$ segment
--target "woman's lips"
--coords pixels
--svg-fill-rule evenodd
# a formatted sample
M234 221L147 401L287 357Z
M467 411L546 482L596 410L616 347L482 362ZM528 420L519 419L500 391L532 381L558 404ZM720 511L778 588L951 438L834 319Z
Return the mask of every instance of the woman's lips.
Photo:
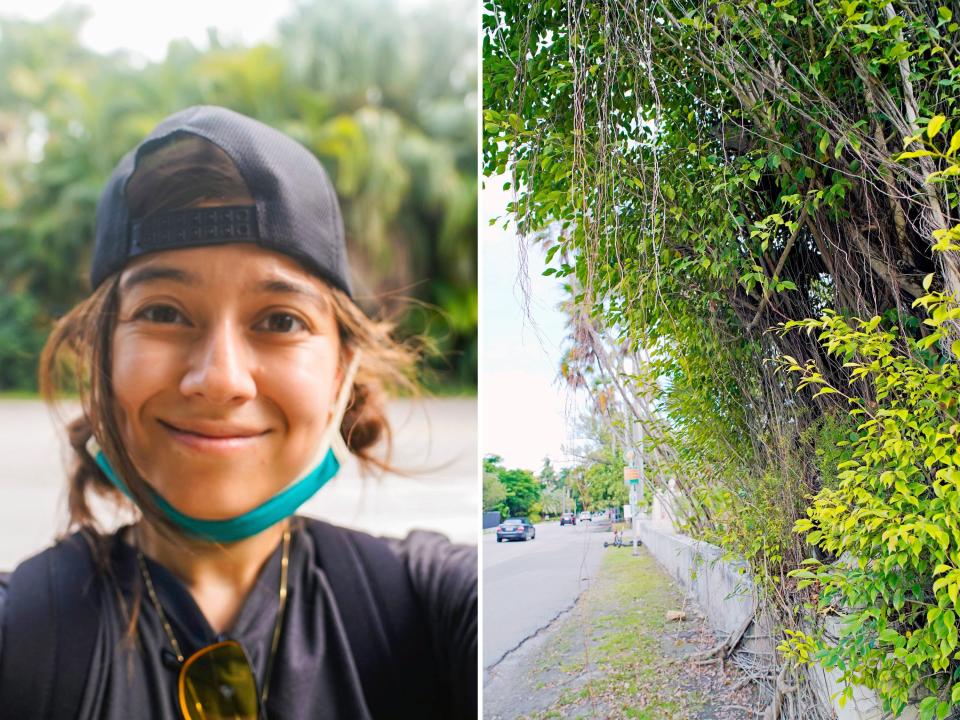
M257 431L245 428L236 428L228 426L205 425L201 426L188 425L181 427L158 419L159 424L177 441L190 448L210 452L228 452L248 448L266 435L269 431Z

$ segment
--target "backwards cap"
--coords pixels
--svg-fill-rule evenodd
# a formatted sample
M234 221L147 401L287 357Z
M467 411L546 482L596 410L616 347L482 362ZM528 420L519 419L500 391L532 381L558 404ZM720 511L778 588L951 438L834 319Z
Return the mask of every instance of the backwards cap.
M249 241L267 249L288 255L332 285L351 295L342 218L336 194L322 165L306 148L282 133L258 121L222 107L196 106L177 112L160 123L147 138L122 158L106 184L97 208L95 247L91 270L91 286L95 288L137 256L156 251ZM202 138L219 147L233 162L247 186L254 205L201 208L158 213L141 220L131 219L126 194L127 183L142 159L167 143L187 135Z

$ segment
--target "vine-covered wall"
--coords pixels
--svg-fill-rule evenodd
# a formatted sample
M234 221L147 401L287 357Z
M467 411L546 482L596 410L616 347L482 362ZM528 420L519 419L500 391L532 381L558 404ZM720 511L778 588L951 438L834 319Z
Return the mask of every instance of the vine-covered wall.
M603 398L610 426L643 425L644 454L663 493L670 493L685 530L747 560L785 634L779 664L803 681L797 667L812 658L846 669L846 680L871 685L894 713L919 696L924 718L943 717L960 699L955 570L960 564L960 536L952 532L951 464L960 431L953 387L957 310L948 296L958 294L956 157L960 142L957 4L896 0L658 1L541 0L527 3L489 0L484 18L484 170L489 174L511 172L515 200L509 209L524 236L549 244L550 270L569 291L572 329L563 374ZM828 614L844 618L842 638L815 629ZM772 708L782 702L783 682L767 684ZM812 708L793 708L794 717L816 717Z

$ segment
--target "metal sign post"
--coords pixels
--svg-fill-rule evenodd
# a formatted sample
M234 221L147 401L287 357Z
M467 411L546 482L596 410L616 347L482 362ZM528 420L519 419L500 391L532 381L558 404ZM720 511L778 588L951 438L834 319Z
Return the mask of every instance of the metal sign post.
M635 426L639 432L639 441L638 445L639 463L638 486L643 492L645 483L644 444L644 431L642 423L636 421ZM633 538L633 555L639 555L639 541L638 537L639 531L639 512L635 512L632 520ZM639 501L638 503L638 511L639 511Z

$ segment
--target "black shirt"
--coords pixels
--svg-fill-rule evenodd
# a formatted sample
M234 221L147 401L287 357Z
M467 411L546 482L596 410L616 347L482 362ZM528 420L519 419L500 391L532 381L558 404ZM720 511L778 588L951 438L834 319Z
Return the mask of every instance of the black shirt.
M315 522L303 518L294 524L290 549L287 605L267 702L267 717L294 720L309 718L375 720L367 705L341 609L324 568L318 563L313 541L302 522ZM143 586L134 549L121 540L121 530L110 539L112 581L101 597L102 618L78 718L167 720L180 717L176 696L178 669L164 628ZM427 644L431 650L424 672L438 673L444 689L434 708L423 708L425 718L444 705L444 717L475 718L477 714L477 569L476 548L454 545L438 534L415 531L401 541L384 541L404 564L426 619ZM227 638L239 641L245 649L259 684L264 678L279 601L280 550L279 546L262 568L228 633L215 634L185 586L164 566L145 558L160 602L185 657L203 647ZM128 633L129 610L139 603L136 632ZM0 612L2 616L5 585L0 579ZM0 654L4 650L0 631Z

